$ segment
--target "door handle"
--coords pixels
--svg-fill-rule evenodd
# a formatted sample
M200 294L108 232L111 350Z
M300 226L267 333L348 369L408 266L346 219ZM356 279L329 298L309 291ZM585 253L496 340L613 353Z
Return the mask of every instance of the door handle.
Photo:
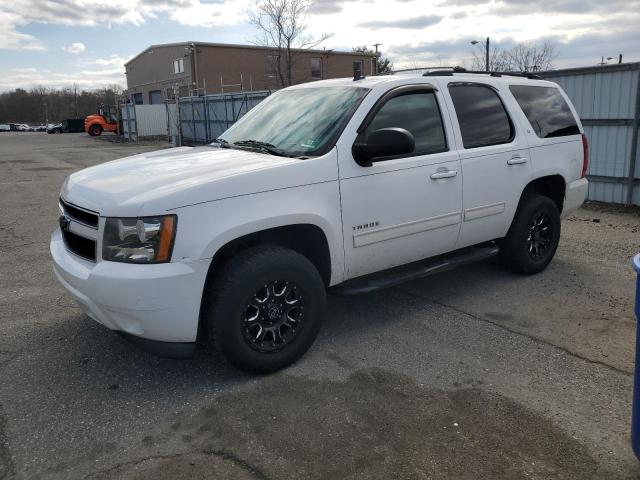
M442 171L437 171L437 172L430 175L430 179L436 180L450 178L457 176L458 172L459 171L453 170L444 170Z
M528 161L527 158L525 158L519 155L513 155L512 158L507 161L508 166L509 165L518 165L526 163Z

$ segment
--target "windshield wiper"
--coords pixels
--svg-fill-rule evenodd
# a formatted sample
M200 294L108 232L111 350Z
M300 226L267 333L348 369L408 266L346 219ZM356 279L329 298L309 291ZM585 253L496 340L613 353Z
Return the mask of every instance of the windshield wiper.
M214 141L214 143L218 143L219 144L221 148L232 148L233 146L233 144L222 138L216 138Z
M249 139L247 140L242 140L234 142L233 145L240 146L244 146L257 149L263 152L268 153L279 156L288 157L293 157L293 156L282 150L278 148L274 145L270 143L256 140Z

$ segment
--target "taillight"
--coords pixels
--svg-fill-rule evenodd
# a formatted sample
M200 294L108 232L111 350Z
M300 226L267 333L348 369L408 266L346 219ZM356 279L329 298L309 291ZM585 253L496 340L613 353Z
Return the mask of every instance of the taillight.
M586 136L584 133L580 136L582 137L583 153L583 165L582 167L581 178L587 177L586 176L589 164L589 150L588 141Z

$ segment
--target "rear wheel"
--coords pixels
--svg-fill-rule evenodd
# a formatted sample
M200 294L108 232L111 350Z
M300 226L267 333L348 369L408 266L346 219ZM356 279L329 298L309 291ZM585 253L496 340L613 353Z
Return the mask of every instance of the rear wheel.
M97 124L93 124L95 125L90 126L88 133L92 136L100 136L103 130L101 126Z
M225 265L205 293L203 313L208 343L220 357L242 370L265 373L278 370L294 362L307 351L315 339L322 323L325 305L325 287L318 271L307 258L290 249L275 246L271 247L256 247L243 251Z
M534 274L544 270L553 258L557 249L560 237L561 226L560 215L558 208L554 201L544 195L532 194L522 200L507 236L500 243L502 260L506 267L515 272L527 274Z

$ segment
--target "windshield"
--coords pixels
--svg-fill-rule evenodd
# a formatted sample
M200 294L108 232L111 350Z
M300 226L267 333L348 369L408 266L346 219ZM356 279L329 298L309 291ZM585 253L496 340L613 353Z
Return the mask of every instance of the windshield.
M227 146L256 147L270 147L271 152L280 152L288 156L313 156L322 155L330 150L358 106L370 89L359 87L320 87L283 90L272 95L251 111L224 133L217 141Z

